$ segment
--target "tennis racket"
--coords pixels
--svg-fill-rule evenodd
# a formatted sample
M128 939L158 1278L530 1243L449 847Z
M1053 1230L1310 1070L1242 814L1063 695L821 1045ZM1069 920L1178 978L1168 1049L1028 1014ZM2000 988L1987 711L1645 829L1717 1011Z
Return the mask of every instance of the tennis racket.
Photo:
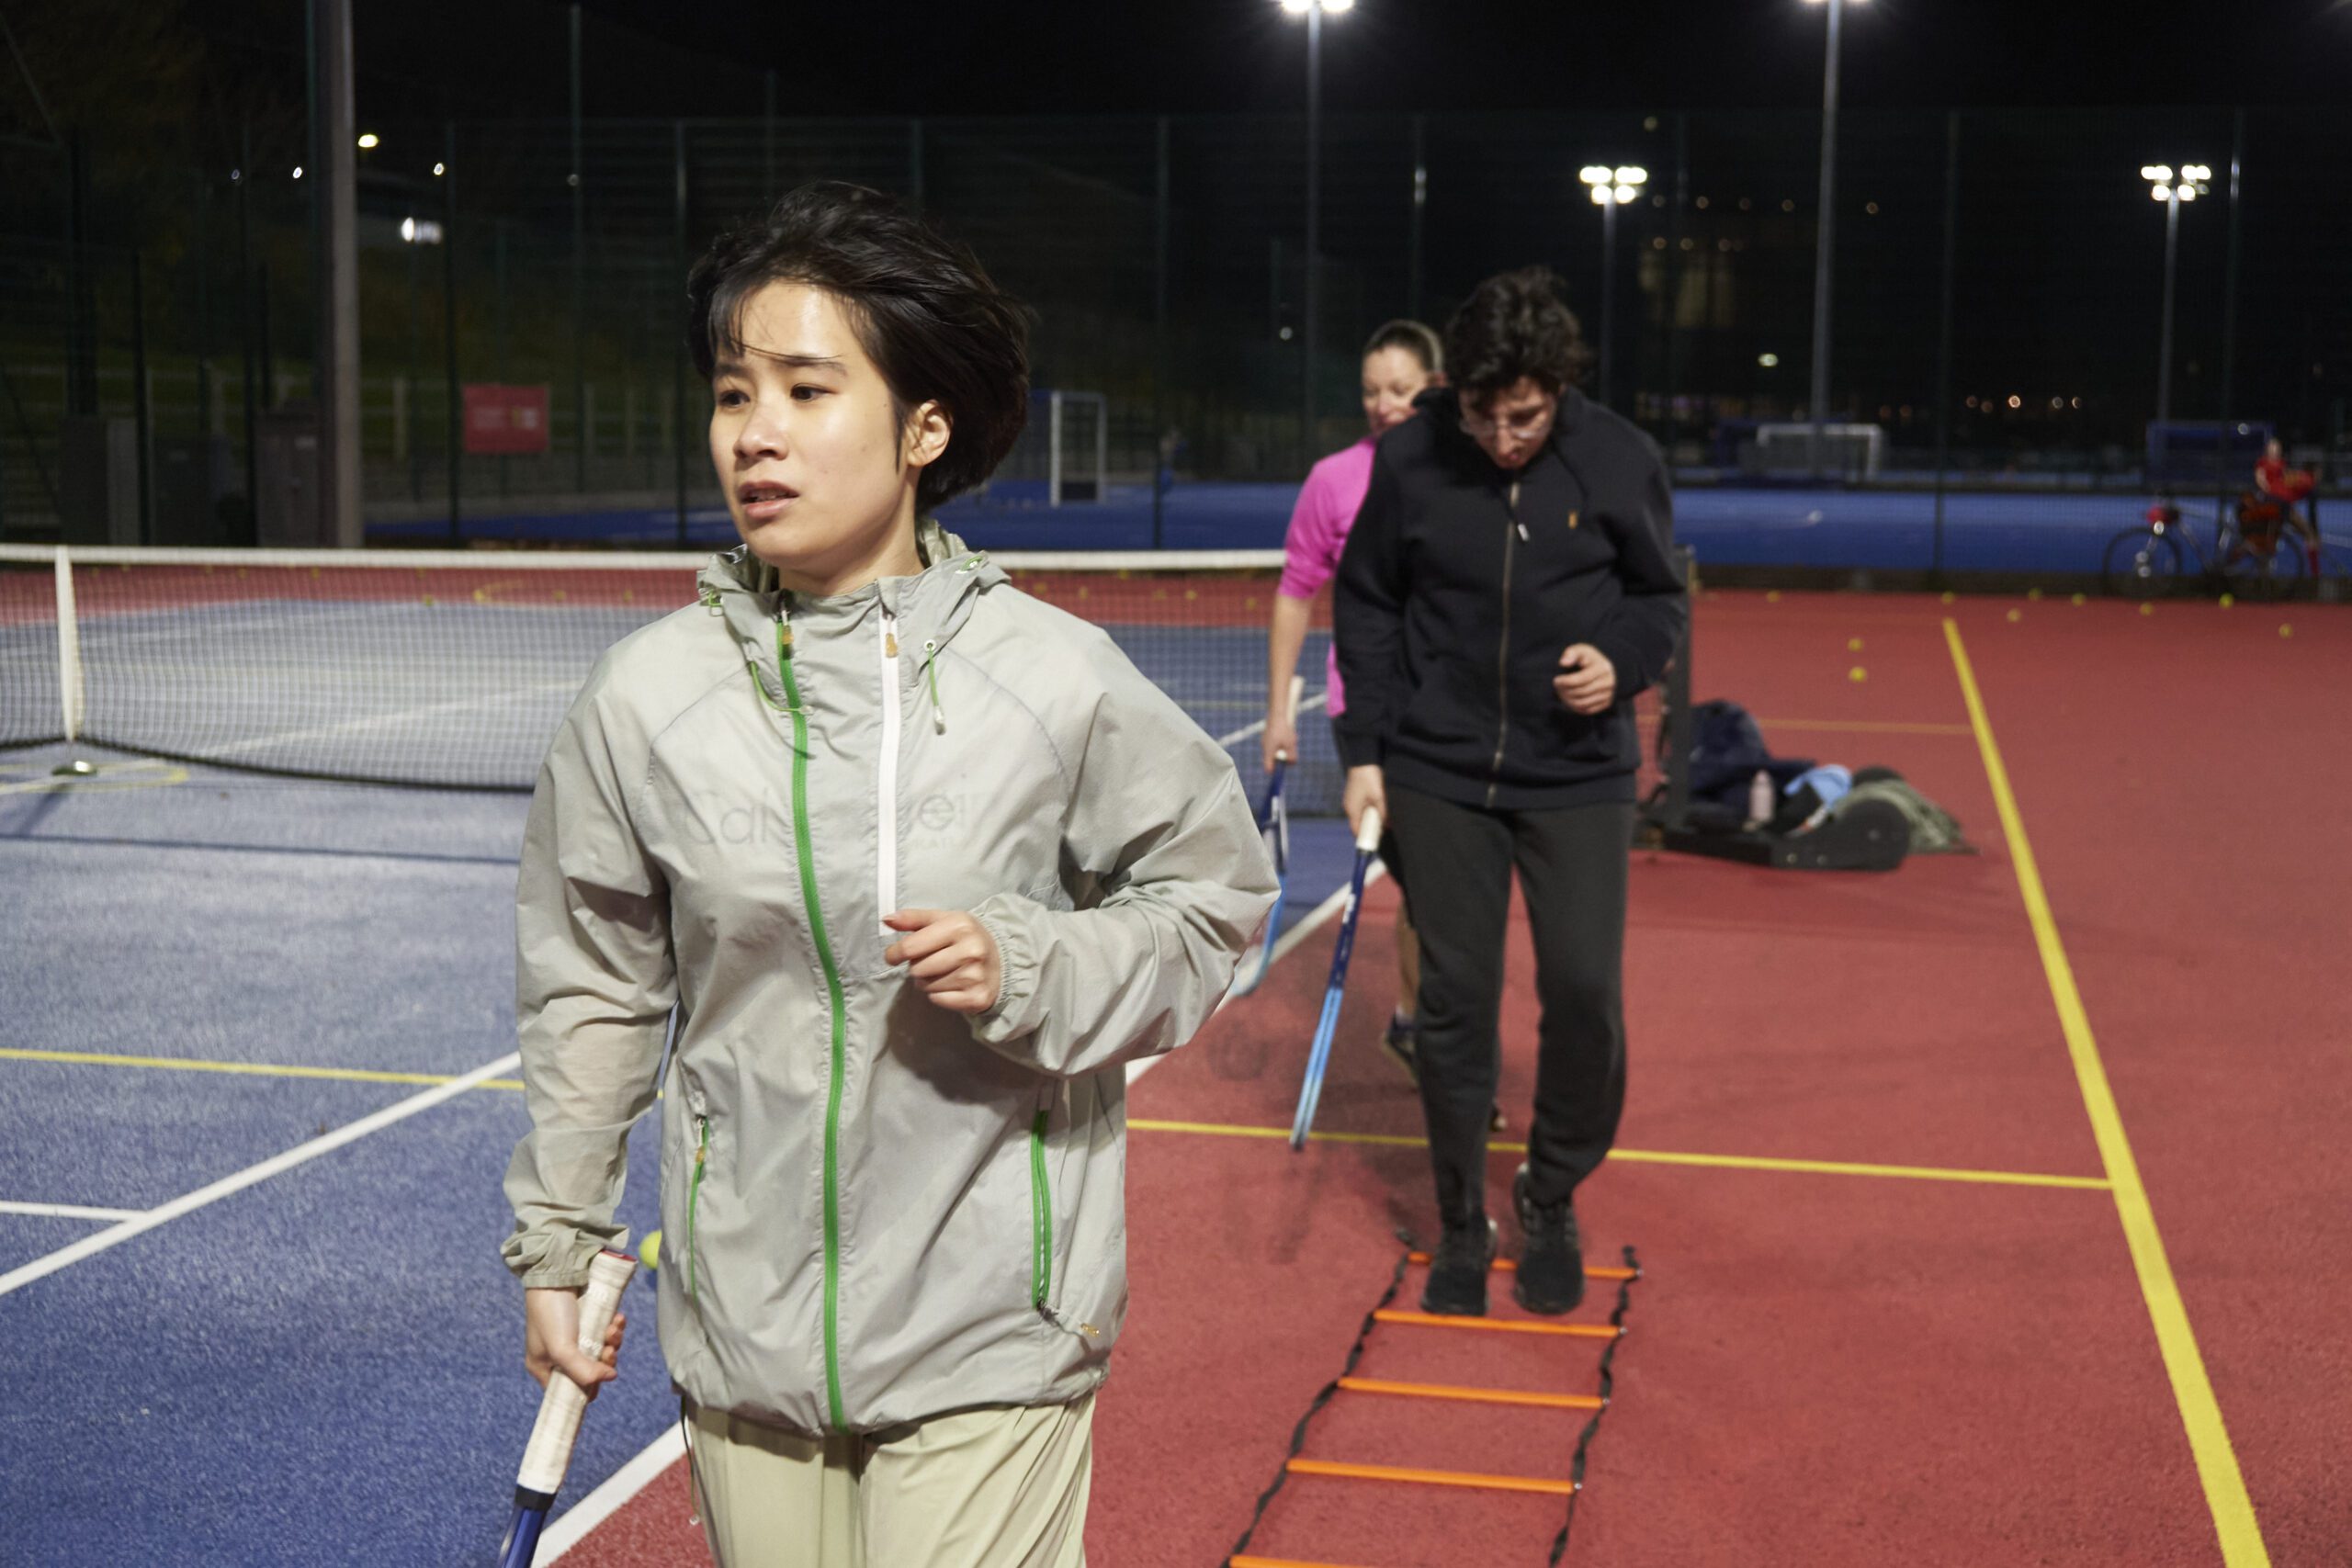
M551 1371L518 1474L512 1523L500 1549L499 1568L530 1568L549 1508L565 1478L587 1397L581 1388L560 1371ZM634 1258L605 1249L592 1263L589 1281L580 1302L578 1349L584 1356L601 1356L606 1330L637 1266Z
M1273 950L1282 930L1282 919L1287 890L1288 825L1283 789L1290 757L1286 751L1278 751L1268 785L1265 804L1260 815L1260 828L1277 871L1277 896L1263 929L1254 964L1247 953L1240 963L1243 977L1231 993L1234 997L1247 996L1258 987L1270 968ZM1294 730L1303 692L1304 678L1294 676L1288 691L1288 709Z
M1289 1140L1293 1151L1303 1150L1315 1117L1339 1017L1368 868L1376 852L1381 835L1381 818L1377 808L1366 808L1356 840L1356 852L1348 897L1337 939L1324 1002L1310 1050L1304 1082Z

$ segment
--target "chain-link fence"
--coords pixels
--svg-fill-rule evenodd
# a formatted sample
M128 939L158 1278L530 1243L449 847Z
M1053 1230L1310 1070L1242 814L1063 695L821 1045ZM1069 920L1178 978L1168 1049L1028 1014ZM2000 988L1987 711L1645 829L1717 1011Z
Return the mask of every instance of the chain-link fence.
M1306 362L1306 124L1296 116L372 124L358 185L364 495L371 534L438 542L499 534L506 517L564 518L563 537L593 536L596 516L631 516L646 538L721 527L680 331L685 266L718 227L806 179L848 178L899 193L963 237L1036 313L1036 385L1100 396L1110 492L1089 502L1159 522L1216 491L1237 545L1272 544L1306 463L1356 435L1354 345L1390 316L1442 321L1480 276L1531 261L1558 268L1610 372L1594 392L1648 429L1672 455L1701 558L1826 567L2030 565L2031 531L2135 519L2143 491L2168 486L2223 497L2247 479L2248 451L2214 451L2210 473L2150 471L2166 270L2166 211L2137 173L2148 162L2211 164L2210 189L2178 212L2168 418L2273 430L2329 490L2345 452L2352 370L2352 302L2339 278L2352 124L2339 110L2270 108L1849 113L1841 119L1827 421L1850 429L1826 475L1790 469L1786 426L1808 421L1820 119L1800 112L1331 116L1323 122L1317 355ZM314 187L267 152L223 167L95 161L66 145L0 148L0 530L17 541L106 527L111 542L238 543L287 508L311 385ZM469 386L545 389L539 449L469 454L458 414ZM1647 170L1638 198L1618 209L1613 255L1577 170L1595 162Z

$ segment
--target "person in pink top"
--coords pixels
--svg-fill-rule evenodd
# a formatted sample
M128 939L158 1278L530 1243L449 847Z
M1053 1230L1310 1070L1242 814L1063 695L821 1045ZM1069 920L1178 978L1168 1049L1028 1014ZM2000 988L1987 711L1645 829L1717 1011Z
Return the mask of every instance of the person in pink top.
M1369 431L1362 440L1317 462L1302 487L1286 533L1284 565L1274 603L1270 633L1269 698L1261 741L1261 765L1271 773L1277 753L1295 759L1299 755L1295 722L1287 708L1286 694L1308 631L1311 605L1333 574L1368 487L1377 437L1412 416L1414 397L1443 380L1441 340L1433 330L1417 321L1396 320L1382 325L1366 343L1362 360L1362 400ZM1396 924L1399 990L1382 1044L1417 1079L1413 1002L1419 985L1418 942L1407 915L1401 908ZM1344 697L1335 655L1327 654L1324 705L1333 717L1343 712Z

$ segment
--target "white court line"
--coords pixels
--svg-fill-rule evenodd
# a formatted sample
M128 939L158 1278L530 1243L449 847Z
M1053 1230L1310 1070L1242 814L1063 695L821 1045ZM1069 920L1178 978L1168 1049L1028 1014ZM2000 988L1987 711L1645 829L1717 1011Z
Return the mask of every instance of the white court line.
M685 1453L682 1426L673 1420L662 1436L544 1529L535 1561L543 1564L557 1560L634 1497Z
M512 1053L337 1129L0 1275L0 1295L4 1295L94 1255L397 1122L470 1089L487 1079L500 1077L519 1065L519 1053Z
M147 1211L129 1210L0 1200L0 1214L104 1221L128 1221L142 1217Z
M1261 733L1265 726L1262 718L1227 735L1218 738L1216 742L1222 749ZM1304 700L1298 707L1301 712L1324 705L1329 692L1324 690Z

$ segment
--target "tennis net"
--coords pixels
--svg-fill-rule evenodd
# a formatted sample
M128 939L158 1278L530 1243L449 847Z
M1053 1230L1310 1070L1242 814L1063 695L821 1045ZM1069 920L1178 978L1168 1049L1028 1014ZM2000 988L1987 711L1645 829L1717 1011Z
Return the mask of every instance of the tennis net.
M266 773L392 784L519 791L531 788L548 739L598 655L628 632L692 603L706 555L387 551L285 552L0 546L0 747L69 742ZM1129 658L1233 755L1255 799L1265 697L1267 626L1282 557L1263 552L992 554L1023 589L1105 628ZM1328 814L1339 808L1340 770L1319 705L1329 617L1319 603L1300 666L1310 685L1289 793L1294 811Z

